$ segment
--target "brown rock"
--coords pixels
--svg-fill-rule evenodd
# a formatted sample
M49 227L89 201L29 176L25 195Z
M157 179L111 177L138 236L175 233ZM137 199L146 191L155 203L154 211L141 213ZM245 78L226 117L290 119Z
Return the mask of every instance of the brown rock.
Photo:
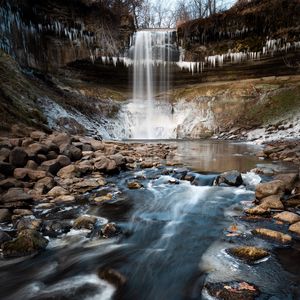
M45 177L37 181L34 186L34 190L38 192L40 194L44 194L48 192L55 186L55 182L54 182L53 178L49 177Z
M127 280L126 277L116 270L111 268L106 268L104 269L99 271L99 277L102 279L119 288L126 284Z
M14 176L16 179L23 180L28 176L28 173L29 169L25 168L16 168L14 171Z
M102 141L95 140L91 140L91 143L90 141L93 151L104 150L105 148L105 147Z
M116 225L115 223L109 223L105 225L104 225L101 230L102 237L107 238L111 238L118 235L120 232L120 231Z
M269 210L265 208L260 205L253 207L245 210L246 215L247 214L254 215L264 215L268 214Z
M140 167L143 168L152 168L154 165L154 163L150 161L144 161L140 163Z
M298 173L290 173L286 174L279 174L275 176L275 180L282 180L280 181L284 182L286 191L291 192L298 178L299 178Z
M127 185L129 189L138 189L142 188L142 184L136 181L131 181L133 182L129 182Z
M10 153L9 160L10 164L16 167L24 167L26 164L28 160L28 155L24 149L20 147L15 147Z
M98 156L95 160L94 166L96 170L101 171L106 171L107 167L109 163L109 159L103 156L99 157Z
M58 161L58 159L52 159L54 160L49 160L42 163L41 165L41 169L53 175L56 175L59 170L61 169L61 165Z
M99 187L99 184L97 180L91 179L83 179L83 180L77 183L73 184L72 189L78 192L84 193L92 190Z
M26 165L26 168L29 169L36 170L38 168L38 164L34 161L33 160L29 160Z
M46 172L41 170L28 170L28 175L31 180L36 181L41 179L45 177L46 177Z
M0 209L0 223L9 222L11 221L12 213L11 215L10 210L6 209Z
M282 195L285 189L285 185L283 181L279 180L276 180L272 181L265 183L258 184L256 187L256 192L255 194L257 199L261 199L268 196L275 195Z
M289 227L289 231L290 231L299 235L300 235L300 222L296 222L298 223L295 223Z
M23 183L14 178L8 178L6 179L5 179L1 181L0 182L0 188L7 190L8 189L14 187L23 187Z
M278 195L272 195L267 197L266 197L260 200L260 205L262 208L269 209L280 209L280 210L284 209L284 207L280 199L280 196Z
M0 161L4 162L8 162L10 153L11 152L10 149L3 147L5 148L1 148L0 151Z
M66 179L74 177L76 177L80 174L77 169L75 165L70 165L68 166L67 166L61 169L57 174L57 176L62 177L60 178Z
M32 216L23 216L25 217L21 217L21 219L17 222L17 226L16 227L19 232L23 230L29 229L34 230L40 230L42 225L42 220L36 218Z
M55 159L59 156L58 155L55 151L49 151L47 155L47 160L50 160Z
M106 168L106 172L109 173L116 173L120 170L119 169L115 161L116 160L109 160L109 161Z
M226 252L231 255L240 259L244 260L248 262L254 262L263 258L267 257L269 254L268 252L261 248L259 248L251 246L238 246L240 247L235 247L227 249Z
M24 191L22 188L10 188L5 194L1 196L0 200L1 200L0 202L6 203L11 202L15 202L19 201L30 202L32 199L32 197L26 193Z
M71 142L71 137L66 133L56 133L51 135L50 134L49 139L50 141L58 146L60 146L64 144L70 144Z
M300 221L300 216L297 214L291 212L285 211L275 215L274 218L275 219L291 224L295 223Z
M57 197L64 195L68 195L70 193L67 190L59 186L56 186L52 188L47 194L48 196Z
M47 146L43 144L39 143L32 143L34 144L30 144L26 149L26 151L29 157L35 159L38 154L47 155L47 154L49 150Z
M63 203L74 203L76 200L74 196L72 195L61 195L50 201L52 203L62 204Z
M254 230L253 229L252 233L261 237L273 240L283 244L288 244L292 242L292 239L290 235L286 234L276 231L268 229L262 228L258 228Z
M96 224L97 220L97 218L93 216L89 216L85 215L79 217L74 221L73 228L78 229L93 229L95 224Z
M31 210L25 209L14 209L13 212L14 215L25 216L33 215L33 212Z
M60 167L65 167L71 164L71 162L70 158L64 155L59 155L57 158L57 162L62 166Z
M41 141L41 140L46 138L47 137L46 133L45 133L41 131L34 131L30 134L30 138L33 140L37 141Z

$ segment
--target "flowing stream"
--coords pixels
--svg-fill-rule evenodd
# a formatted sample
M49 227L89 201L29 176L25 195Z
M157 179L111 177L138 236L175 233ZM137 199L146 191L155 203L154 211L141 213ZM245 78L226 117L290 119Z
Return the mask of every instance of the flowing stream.
M116 176L107 178L109 184L95 192L100 195L109 192L113 194L113 198L99 206L93 206L86 203L61 207L59 211L55 211L55 218L59 220L71 219L82 213L99 217L98 225L113 221L121 228L122 234L115 238L104 239L91 235L89 230L73 230L56 238L52 237L46 250L35 257L31 257L0 261L0 281L1 299L5 300L28 299L40 300L51 299L77 300L134 299L144 300L185 299L210 299L201 291L206 281L216 281L245 280L257 285L261 291L260 299L296 299L299 295L299 256L290 257L282 251L275 252L266 260L250 265L229 256L223 250L233 245L251 244L274 250L275 244L253 237L250 233L250 225L241 218L242 210L241 202L253 199L254 194L252 184L269 178L245 171L257 166L286 172L291 167L281 164L262 164L254 154L257 150L257 146L213 141L169 142L178 145L178 160L189 167L189 171L178 167L163 167L123 172ZM241 170L247 186L235 187L226 187L212 186L212 182L218 173L228 168ZM111 268L121 273L126 279L126 284L118 289L98 276L104 268ZM226 233L231 224L237 224L239 230L242 234L236 237L228 237ZM138 190L129 190L126 183L133 179L139 180L144 187ZM183 171L197 178L197 186L188 181L180 179ZM46 212L36 210L35 215L43 214L45 219L53 217L51 210ZM299 253L299 244L288 253Z

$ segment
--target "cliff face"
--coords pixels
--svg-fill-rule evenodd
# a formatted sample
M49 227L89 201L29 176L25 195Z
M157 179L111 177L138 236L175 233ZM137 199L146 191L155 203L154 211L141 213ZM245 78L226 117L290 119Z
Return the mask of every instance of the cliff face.
M134 29L133 20L131 16L121 11L115 12L110 8L102 5L100 0L93 1L83 0L47 0L43 1L33 0L14 0L10 1L2 0L0 8L0 47L7 53L11 55L23 66L34 68L46 71L52 70L77 60L85 59L89 59L93 60L100 56L118 56L128 45L129 39Z

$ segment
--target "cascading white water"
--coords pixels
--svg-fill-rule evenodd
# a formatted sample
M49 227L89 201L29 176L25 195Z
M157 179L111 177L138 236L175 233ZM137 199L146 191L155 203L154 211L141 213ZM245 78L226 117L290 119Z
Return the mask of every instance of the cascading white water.
M131 138L138 139L153 139L176 138L176 127L173 120L173 109L168 100L167 93L170 88L170 63L177 51L175 43L172 41L172 31L154 31L146 30L144 31L139 31L135 34L134 43L132 48L133 56L133 101L129 105L128 109L131 114ZM154 97L163 95L163 99L157 100Z

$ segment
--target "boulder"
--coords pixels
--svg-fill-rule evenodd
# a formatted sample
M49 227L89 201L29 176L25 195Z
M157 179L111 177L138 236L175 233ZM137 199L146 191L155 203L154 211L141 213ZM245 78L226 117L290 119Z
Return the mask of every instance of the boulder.
M10 258L17 257L34 254L46 248L49 241L43 237L38 231L27 229L22 231L18 234L17 238L11 241L8 241L2 244L2 250L4 258Z
M62 149L62 145L60 148L61 150L61 154L62 154L70 158L72 162L73 161L77 161L81 159L82 157L82 153L81 149L78 148L72 145L65 145L67 146Z
M42 163L41 165L41 169L55 176L59 170L60 170L62 166L61 165L58 161L58 159L52 159L54 160L49 160Z
M290 244L292 241L292 239L290 235L286 234L276 231L264 228L257 228L252 231L253 234L263 238L270 239L283 244Z
M1 148L0 151L0 161L4 162L9 160L10 150L10 149L3 147L5 148Z
M33 215L33 212L31 210L27 209L14 209L13 212L14 215L24 216L28 216Z
M58 155L57 157L57 161L60 165L61 167L65 167L71 164L71 161L69 157L64 155Z
M120 169L124 169L126 165L126 159L123 155L119 154L114 154L115 155L111 155L109 158L115 162L116 166Z
M91 173L93 170L94 169L92 164L89 161L85 161L80 163L77 165L77 168L80 173L80 174L84 174Z
M93 151L104 150L105 148L105 146L102 141L95 140L91 140L91 142L90 143L93 150Z
M28 173L28 177L33 181L37 181L46 177L46 175L47 175L45 171L39 170L30 170L29 168Z
M46 220L43 224L43 228L42 230L44 234L50 237L55 238L60 235L69 232L72 227L71 222L68 220Z
M47 160L50 160L55 159L59 156L58 155L55 151L49 151L47 155Z
M57 176L61 177L62 179L66 179L74 177L76 177L80 174L77 169L75 165L69 165L67 166L62 168L57 174Z
M25 193L23 189L21 188L10 188L5 194L1 196L0 201L1 202L5 203L12 202L19 202L17 201L26 202L30 202L32 201L32 197L29 194Z
M83 180L77 183L73 184L72 189L78 192L85 193L99 187L99 184L97 180L93 179L83 179Z
M48 142L50 142L57 145L59 147L64 144L70 144L71 142L71 137L66 133L54 133L48 137Z
M74 221L73 228L78 229L93 229L95 224L96 224L97 220L97 218L93 216L84 215L79 217Z
M260 207L267 209L276 209L283 210L284 208L284 207L280 199L280 196L278 195L270 195L272 196L268 196L260 200Z
M300 216L298 214L287 211L286 211L279 213L275 215L274 214L274 219L291 224L298 222L300 222Z
M55 183L52 177L46 177L37 181L34 186L34 190L38 192L40 194L44 194L49 192L55 185Z
M259 248L251 246L238 246L240 247L235 247L227 249L226 248L226 252L232 256L236 257L247 262L254 262L263 258L267 257L269 254L267 251L261 248Z
M37 141L41 141L41 140L46 138L47 136L47 134L41 131L33 131L32 133L31 131L30 137L32 140Z
M34 158L36 163L39 165L46 161L47 161L47 156L43 154L38 154L34 157L31 158Z
M119 172L119 166L118 168L117 164L115 160L109 160L109 161L106 167L106 172L110 174L113 174Z
M6 178L8 179L1 180L0 183L0 188L7 190L8 189L14 187L23 187L23 183L20 181L14 178Z
M285 186L285 190L288 192L291 192L293 189L294 185L299 177L298 174L299 173L288 173L286 174L279 174L274 177L275 180L279 180L283 182Z
M25 168L33 170L36 170L38 168L38 164L34 161L32 160L28 160L27 164L26 164Z
M71 195L61 195L50 201L51 203L62 204L67 204L74 203L76 201L75 196Z
M231 171L225 172L221 174L216 178L215 183L217 185L224 183L230 186L239 186L243 184L243 180L241 175L242 174L235 170Z
M14 170L14 174L13 174L15 178L19 180L23 180L27 177L28 173L28 170L30 169L24 168L17 168Z
M120 234L121 232L121 230L117 227L115 223L109 223L105 225L101 228L101 234L103 238L111 238L116 236Z
M5 162L0 161L0 173L6 176L11 176L13 173L15 168L12 164Z
M102 270L99 270L98 274L100 278L108 282L118 288L119 288L126 284L127 280L126 277L116 270L111 268L106 268Z
M245 210L246 215L247 214L254 215L265 215L269 213L269 210L266 208L260 205L253 207Z
M30 144L26 149L26 151L29 157L33 159L35 159L38 154L47 155L47 154L49 150L47 146L48 145L46 145L39 143L32 143L34 144Z
M1 230L0 231L0 247L1 249L1 245L5 242L12 240L12 237L8 234L5 232Z
M229 282L216 282L206 283L204 287L207 291L210 296L214 297L214 299L231 300L252 300L256 299L259 295L260 293L257 287L251 284L244 281L233 281Z
M131 181L130 183L129 181L127 185L129 189L139 189L143 187L142 184L137 181Z
M0 209L0 223L9 222L11 221L12 214L11 214L10 210L6 209Z
M39 231L42 225L42 220L38 219L31 215L32 216L26 216L22 217L17 221L16 226L16 227L18 231L19 232L26 229L30 229Z
M52 188L47 194L49 196L54 197L58 197L63 195L67 195L70 193L67 190L62 187L58 186L56 186Z
M108 194L101 196L95 197L92 201L91 199L91 204L95 204L95 205L99 204L103 204L101 203L111 200L113 196L111 193L108 193Z
M256 190L255 195L257 199L261 199L268 196L275 195L283 195L285 189L285 185L283 181L279 180L276 180L268 182L259 184L256 186Z
M156 164L151 161L144 161L140 163L140 168L144 169L145 168L151 168Z
M20 147L16 147L10 152L9 159L10 164L16 167L24 167L26 164L28 160L28 155L24 148Z
M110 160L107 158L103 156L99 156L101 157L97 157L95 160L94 166L96 170L101 171L106 171L108 165Z
M297 222L293 224L289 227L289 231L290 231L299 235L300 235L300 222Z

